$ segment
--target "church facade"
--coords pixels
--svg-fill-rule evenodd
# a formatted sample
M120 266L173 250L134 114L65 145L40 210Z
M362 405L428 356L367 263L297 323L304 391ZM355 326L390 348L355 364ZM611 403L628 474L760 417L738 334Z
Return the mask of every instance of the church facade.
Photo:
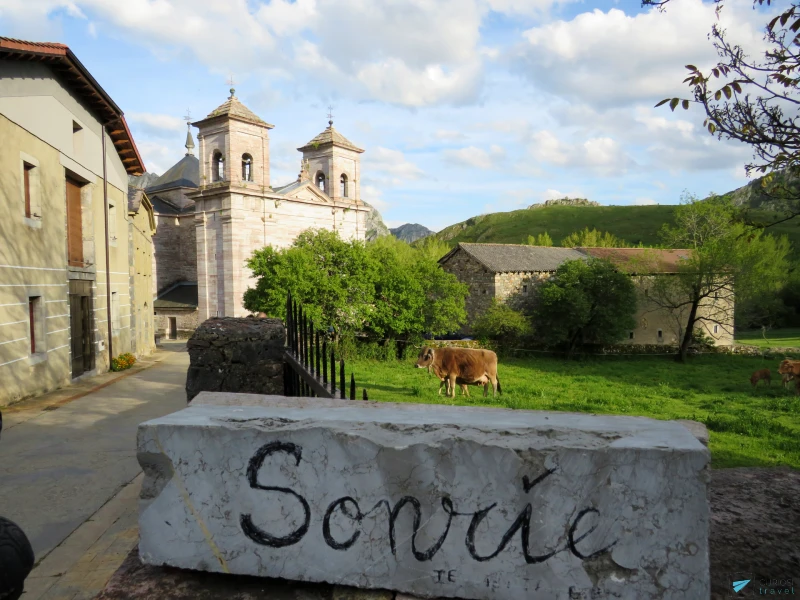
M269 130L273 128L241 103L232 89L230 97L204 119L191 123L197 128L198 158L194 157L192 136L187 134L187 154L181 161L148 187L159 223L155 241L157 282L156 321L158 327L173 336L189 333L200 322L216 316L245 316L249 313L243 306L243 293L256 282L245 263L254 251L269 245L279 249L289 247L301 232L310 228L337 230L343 239L366 240L366 218L371 209L360 200L360 155L364 152L338 132L331 121L326 129L298 150L303 154L298 179L287 185L273 187L270 176Z

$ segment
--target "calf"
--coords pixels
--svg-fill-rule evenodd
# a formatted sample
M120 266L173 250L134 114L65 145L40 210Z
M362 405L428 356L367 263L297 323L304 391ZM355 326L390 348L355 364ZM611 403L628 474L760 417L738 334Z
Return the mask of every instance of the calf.
M758 381L762 380L766 381L768 385L771 385L771 373L769 369L762 369L753 373L750 380L754 389L757 385Z
M488 387L491 382L493 389L493 396L501 392L499 380L497 376L497 357L495 353L489 350L456 348L431 348L426 346L421 349L415 368L428 368L443 382L447 381L446 385L447 395L455 398L455 386L458 382L462 387L470 384L484 384L484 396L488 396Z

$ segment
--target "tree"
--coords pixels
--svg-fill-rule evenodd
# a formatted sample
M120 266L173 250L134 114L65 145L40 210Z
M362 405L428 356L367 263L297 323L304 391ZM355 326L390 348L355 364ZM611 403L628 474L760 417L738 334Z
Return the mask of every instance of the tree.
M572 233L562 240L561 247L610 247L623 248L630 247L630 244L608 232L600 232L595 229L590 230L587 226L584 230Z
M446 272L439 267L437 261L442 250L441 242L425 244L416 249L390 235L376 240L367 247L368 255L375 266L373 278L374 292L374 309L365 328L375 336L406 341L413 337L420 337L425 333L440 335L458 329L466 320L465 301L469 287L459 282L455 276Z
M527 239L527 245L549 247L553 247L553 240L547 232L542 233L537 235L538 236L529 235Z
M335 327L338 332L359 330L370 317L374 309L372 301L374 295L373 272L375 266L369 257L364 243L343 241L336 231L310 229L301 233L288 249L277 250L269 246L255 252L246 263L257 279L256 287L247 290L244 295L244 307L251 312L264 312L273 317L284 318L287 292L303 305L317 327Z
M437 243L415 248L390 236L382 237L366 246L363 242L342 240L336 232L325 230L307 230L299 235L290 248L279 250L269 247L256 251L247 263L257 280L256 285L245 292L244 307L253 312L262 311L271 316L285 318L286 295L289 291L300 302L317 327L334 327L338 338L341 334L366 333L375 339L409 339L427 332L438 335L458 329L466 320L465 301L469 288L440 268L436 258L443 249Z
M664 224L660 235L668 248L688 249L687 256L678 262L673 273L655 276L648 297L655 310L666 310L675 321L680 342L677 358L682 361L686 358L695 330L707 323L716 324L732 336L734 302L744 302L760 296L774 295L782 288L789 268L786 258L791 249L786 238L777 239L743 223L737 217L737 209L728 198L713 196L703 201L688 195L675 211L675 225ZM661 269L651 268L653 274Z
M629 276L615 268L609 261L597 259L567 261L559 267L552 278L541 285L537 291L533 312L533 322L536 336L547 345L565 345L569 356L581 345L592 343L614 343L624 338L630 330L635 329L636 294L633 282Z
M668 98L660 101L656 106L668 104L673 111L679 106L686 110L693 104L700 105L706 116L704 126L720 139L738 140L753 147L753 161L744 166L748 175L754 172L783 171L784 177L767 177L762 181L765 191L782 210L784 216L772 223L759 225L767 226L782 222L800 214L800 197L796 181L800 176L800 55L797 48L800 43L800 4L792 1L787 9L767 21L764 36L768 49L761 58L748 56L744 48L730 42L724 29L715 24L712 28L710 38L720 58L719 62L705 73L693 65L686 65L689 74L685 80L692 92L692 99ZM643 4L663 8L670 0L644 0ZM771 5L771 0L754 0L754 6ZM722 0L716 0L718 14L723 6Z
M491 339L497 341L502 348L509 348L522 336L530 332L530 322L526 316L494 298L493 297L490 306L473 324L474 334L480 339Z

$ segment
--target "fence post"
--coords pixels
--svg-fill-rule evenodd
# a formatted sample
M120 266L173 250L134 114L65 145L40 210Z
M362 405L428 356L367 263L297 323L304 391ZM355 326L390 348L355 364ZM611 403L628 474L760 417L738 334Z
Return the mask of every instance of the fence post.
M356 392L356 386L355 382L354 375L355 374L351 373L350 388L350 400L353 401L355 400Z
M341 383L340 392L340 399L346 399L345 369L344 360L340 358L340 385Z
M334 350L332 346L330 355L331 377L331 396L335 399L336 389L336 378L335 357Z
M365 388L364 387L363 392L362 398L364 401L368 401L367 389Z
M323 377L323 384L327 385L327 370L328 372L327 365L328 365L327 360L327 341L323 339L322 357Z
M314 342L314 326L313 319L310 319L309 332L309 363L308 370L312 375L316 375L316 372L314 370L315 363Z
M320 367L320 335L319 330L317 330L315 336L315 375L317 379L319 379L321 370Z

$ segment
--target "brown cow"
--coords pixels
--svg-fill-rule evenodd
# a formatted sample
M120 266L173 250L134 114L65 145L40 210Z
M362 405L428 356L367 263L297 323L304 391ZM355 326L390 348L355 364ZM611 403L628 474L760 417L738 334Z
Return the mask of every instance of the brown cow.
M771 373L769 369L762 369L753 373L750 380L754 389L757 385L758 381L762 380L766 381L768 385L771 385Z
M430 368L441 381L447 380L447 395L455 398L455 385L460 382L463 391L465 385L474 384L484 384L484 396L488 396L488 387L491 382L493 389L493 396L501 392L500 384L497 375L497 355L492 351L480 349L450 348L439 348L435 349L425 346L418 356L416 368Z
M794 379L796 380L796 393L800 396L800 361L796 360L784 359L779 366L778 372L782 375L784 384L785 385L789 380Z

